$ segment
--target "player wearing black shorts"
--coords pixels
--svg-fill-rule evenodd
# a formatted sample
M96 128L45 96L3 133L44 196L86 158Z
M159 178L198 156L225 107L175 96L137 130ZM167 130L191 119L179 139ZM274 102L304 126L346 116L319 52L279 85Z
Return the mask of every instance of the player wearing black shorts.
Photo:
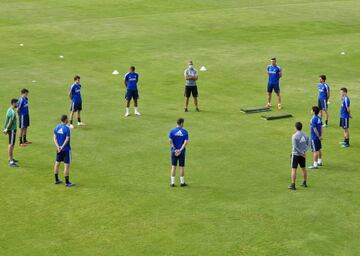
M188 68L184 71L184 77L186 81L185 90L184 97L185 95L185 112L188 112L188 108L189 100L191 96L192 95L194 99L194 104L196 108L197 113L198 112L200 111L198 107L198 87L197 89L198 72L193 67L193 62L190 60L188 64Z
M18 161L14 159L13 154L16 139L17 119L16 113L15 109L17 108L17 104L18 100L16 99L12 99L10 108L7 110L4 128L4 134L7 134L9 138L8 149L9 166L12 167L18 167L17 163Z

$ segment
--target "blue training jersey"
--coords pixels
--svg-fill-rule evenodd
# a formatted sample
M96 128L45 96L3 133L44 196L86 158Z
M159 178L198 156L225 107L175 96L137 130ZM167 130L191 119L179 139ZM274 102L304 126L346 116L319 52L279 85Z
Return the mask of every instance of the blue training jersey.
M341 98L341 108L340 117L343 118L349 118L350 116L349 111L348 113L348 109L350 106L350 100L348 96L345 96Z
M128 91L129 90L137 90L137 84L139 75L137 73L133 72L129 72L125 74L124 79L126 83Z
M319 93L318 99L319 98L321 100L327 100L329 95L330 88L328 84L324 83L319 83L318 87Z
M276 65L277 66L270 65L267 67L268 75L268 84L279 84L280 77L281 67Z
M56 137L57 143L58 141L59 146L62 146L65 141L66 137L68 137L70 138L70 129L68 126L62 123L58 125L57 125L55 129L54 130L54 134ZM63 151L70 151L71 149L70 143L70 139L69 140L69 142L64 146Z
M18 99L18 105L19 115L29 115L28 102L28 98L26 97L22 97Z
M311 132L310 130L312 140L318 139L318 138L314 131L314 128L316 128L320 137L322 134L322 121L320 117L315 115L311 118L310 125Z
M185 140L189 140L188 132L184 129L180 127L175 127L177 128L172 129L169 134L169 139L171 139L173 143L175 148L172 148L172 150L179 149L181 148L185 141ZM185 148L184 151L185 153Z
M81 88L81 84L73 83L75 84L71 85L70 89L71 93L72 102L76 103L80 103L82 102L81 93L80 94Z

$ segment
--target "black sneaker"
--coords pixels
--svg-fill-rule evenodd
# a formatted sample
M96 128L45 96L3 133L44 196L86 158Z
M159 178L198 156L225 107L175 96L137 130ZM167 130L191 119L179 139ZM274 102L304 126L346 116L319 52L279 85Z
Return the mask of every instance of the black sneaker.
M308 187L306 182L302 182L301 186L306 188L307 187Z
M293 185L291 185L287 188L290 190L296 190L296 187Z
M182 187L189 186L185 183L183 183L179 185Z
M20 167L16 164L18 163L16 163L12 161L12 162L9 163L9 167Z
M188 112L188 108L183 109L186 111L184 112Z
M170 184L170 187L175 187L175 184Z
M198 108L195 109L197 110L195 111L200 112L200 109Z

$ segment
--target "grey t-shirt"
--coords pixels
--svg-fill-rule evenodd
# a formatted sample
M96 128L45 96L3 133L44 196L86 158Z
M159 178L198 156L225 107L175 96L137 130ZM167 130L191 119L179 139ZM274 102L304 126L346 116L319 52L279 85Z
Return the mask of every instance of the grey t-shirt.
M301 131L297 131L292 137L292 154L295 155L300 156L304 156L309 148L310 146L310 142L309 138L305 133Z
M197 70L188 68L184 71L184 75L185 77L189 75L194 76L196 76L197 78L198 74ZM198 81L195 80L186 80L186 86L196 86L197 84L196 82Z

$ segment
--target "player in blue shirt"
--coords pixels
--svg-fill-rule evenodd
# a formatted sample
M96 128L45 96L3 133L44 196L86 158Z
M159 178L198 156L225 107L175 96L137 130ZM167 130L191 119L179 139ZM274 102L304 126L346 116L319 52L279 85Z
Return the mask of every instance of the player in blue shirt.
M170 186L175 188L175 183L176 169L179 162L180 174L180 186L182 187L187 186L184 179L185 156L186 150L186 145L188 144L189 138L188 133L184 128L183 130L184 120L183 118L179 118L177 121L177 127L171 130L169 134L169 139L171 147L171 160L172 164L171 171L171 182Z
M82 101L81 92L80 76L76 75L74 78L74 83L71 85L69 93L69 96L71 100L70 117L70 128L74 128L73 123L73 117L75 112L77 112L78 124L78 126L82 126L86 125L82 122L81 121L81 116L80 112L82 111Z
M322 146L321 144L322 136L322 121L319 115L320 110L318 106L313 106L312 108L311 115L312 113L312 118L310 122L311 143L311 148L313 153L314 163L313 165L308 168L310 169L318 169L318 166L322 166L322 154L321 150Z
M30 121L28 103L28 95L29 91L25 88L21 90L21 96L18 100L18 107L17 111L19 116L20 139L20 147L24 147L32 143L32 142L27 140L27 129L30 125Z
M268 94L268 102L266 106L267 107L271 107L272 105L271 106L272 90L273 92L274 90L278 97L278 109L280 110L282 107L281 103L280 88L280 79L282 76L282 71L281 67L276 64L277 62L276 58L272 58L271 61L271 65L267 66L268 80L268 86L267 90Z
M125 117L128 117L130 114L129 110L130 106L131 98L132 100L133 98L135 111L134 110L135 115L136 115L140 116L141 114L138 110L138 101L139 95L137 86L139 75L135 72L135 68L136 67L132 66L129 68L129 72L125 74L124 78L124 82L126 90L126 96L125 94L126 104L126 108Z
M320 117L323 118L323 111L325 114L325 123L323 126L323 127L327 127L328 125L328 117L329 119L328 110L328 103L330 96L330 88L328 84L326 82L326 75L320 75L320 82L318 85L318 89L319 93L318 98L318 106L320 110Z
M67 188L75 185L76 184L69 181L69 172L71 160L71 156L70 135L70 129L67 125L68 123L68 119L67 115L62 115L60 124L55 127L54 132L54 143L56 147L56 159L54 169L55 180L55 184L60 184L63 182L58 178L60 163L64 161L64 175Z
M339 143L345 148L350 147L349 138L349 119L351 118L350 107L350 100L348 96L347 95L347 88L343 87L340 91L341 95L341 102L340 121L340 127L342 127L344 131L344 141Z

